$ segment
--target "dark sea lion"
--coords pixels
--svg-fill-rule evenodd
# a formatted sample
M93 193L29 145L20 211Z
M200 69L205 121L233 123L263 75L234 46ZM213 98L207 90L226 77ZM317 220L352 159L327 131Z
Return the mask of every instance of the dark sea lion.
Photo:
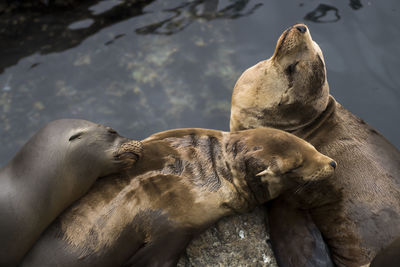
M86 193L98 177L120 172L134 164L140 156L142 149L142 143L119 136L116 131L108 127L87 121L74 119L64 119L51 122L36 133L7 165L0 169L0 266L13 266L17 265L48 225L68 206Z
M191 239L221 218L231 214L247 212L256 206L278 196L282 192L291 187L302 187L306 183L314 183L331 176L336 165L332 159L321 154L305 141L292 135L276 129L263 128L234 133L230 133L204 129L179 129L158 133L142 141L144 148L142 158L126 174L107 178L97 181L94 187L86 195L59 217L57 221L46 231L24 259L21 266L174 266Z
M399 237L387 247L380 251L370 264L370 267L399 267L400 265L400 237Z
M293 196L288 193L269 204L269 218L273 248L280 266L332 266L329 253L325 250L324 241L327 243L334 263L339 266L361 266L369 263L379 250L389 245L396 237L400 236L400 152L377 131L341 106L329 93L324 59L320 48L312 39L308 28L302 23L291 27L284 32L279 39L274 54L270 59L262 61L245 71L236 83L232 97L231 124L231 131L261 127L273 127L285 130L305 139L312 144L321 152L338 161L339 166L333 178L308 193L309 204L292 201ZM320 239L320 230L324 240Z

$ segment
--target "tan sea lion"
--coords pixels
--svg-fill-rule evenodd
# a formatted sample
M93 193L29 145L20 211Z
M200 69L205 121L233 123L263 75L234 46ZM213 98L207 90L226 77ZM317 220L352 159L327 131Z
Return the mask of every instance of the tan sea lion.
M191 239L221 218L231 214L247 212L256 206L278 196L282 192L291 187L301 188L307 183L314 183L331 176L337 163L318 152L308 143L292 135L276 129L264 128L232 133L203 129L179 129L158 133L142 141L144 148L142 157L126 174L99 180L87 195L66 211L42 236L25 258L21 266L174 266Z
M134 164L140 156L142 149L142 143L119 136L116 131L108 127L83 120L71 119L64 119L51 122L44 127L33 136L7 165L0 169L0 266L16 266L49 224L68 206L86 193L98 177L120 172Z
M360 266L369 263L379 250L389 245L400 233L400 152L377 131L341 106L329 93L324 59L320 48L312 39L307 26L303 24L297 24L284 31L277 43L274 54L270 59L262 61L245 71L236 83L233 94L230 126L232 131L261 127L274 127L288 131L304 139L312 144L321 152L337 160L339 165L334 178L312 190L305 190L308 195L308 202L298 205L293 199L293 194L287 194L269 204L269 217L273 249L280 266L333 266L324 247L324 241L328 244L334 264L341 266ZM320 229L323 239L317 237Z

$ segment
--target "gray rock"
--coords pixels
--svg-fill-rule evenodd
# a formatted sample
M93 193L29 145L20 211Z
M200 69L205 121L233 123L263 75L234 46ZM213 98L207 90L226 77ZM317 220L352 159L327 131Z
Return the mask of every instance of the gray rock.
M273 253L269 244L269 231L266 227L266 222L267 218L265 209L259 207L252 212L247 214L237 215L224 218L192 241L178 263L178 267L203 266L277 266Z

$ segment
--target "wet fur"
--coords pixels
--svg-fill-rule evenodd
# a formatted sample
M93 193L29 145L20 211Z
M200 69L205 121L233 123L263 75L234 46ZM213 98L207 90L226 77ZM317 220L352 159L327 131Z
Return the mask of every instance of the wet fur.
M63 214L56 221L44 234L24 260L22 266L53 266L59 264L63 266L151 266L174 266L188 243L193 237L226 215L250 211L257 205L270 199L268 186L268 182L261 182L262 177L255 175L279 160L281 167L276 166L274 170L282 180L282 192L300 181L293 182L285 173L296 166L301 160L305 162L296 175L305 181L319 172L321 176L315 179L327 178L333 171L329 164L332 160L319 153L306 142L286 133L272 129L259 129L230 134L218 131L199 129L181 129L168 131L156 134L142 141L144 148L142 158L124 174L104 178L96 183L90 192Z
M269 218L273 248L280 266L330 266L334 263L339 266L361 266L370 262L376 253L400 235L400 152L374 129L344 108L330 96L322 52L308 33L300 35L295 25L284 32L278 42L274 55L268 60L259 63L244 72L235 86L232 99L231 130L245 129L270 126L288 131L304 139L312 144L320 151L338 161L338 167L333 179L320 184L312 190L303 190L307 201L299 201L296 193L286 194L269 204ZM325 241L328 246L329 253L326 247L318 245ZM323 239L318 235L314 235L315 231L321 231ZM332 255L333 263L329 260Z

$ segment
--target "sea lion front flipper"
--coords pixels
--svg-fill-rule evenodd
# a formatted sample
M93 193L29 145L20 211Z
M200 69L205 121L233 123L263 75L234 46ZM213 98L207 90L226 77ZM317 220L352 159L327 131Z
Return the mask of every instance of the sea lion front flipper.
M328 248L325 243L319 230L314 223L307 210L300 210L294 207L282 197L275 199L267 205L268 211L268 218L270 230L270 235L272 246L279 267L292 267L296 266L309 267L334 267Z
M158 233L155 239L144 245L137 251L133 255L122 267L137 267L141 266L145 267L149 266L166 267L171 267L176 266L182 253L183 253L191 240L193 236L193 230L183 229L185 228L179 229L179 228L174 231L169 231L166 233Z

